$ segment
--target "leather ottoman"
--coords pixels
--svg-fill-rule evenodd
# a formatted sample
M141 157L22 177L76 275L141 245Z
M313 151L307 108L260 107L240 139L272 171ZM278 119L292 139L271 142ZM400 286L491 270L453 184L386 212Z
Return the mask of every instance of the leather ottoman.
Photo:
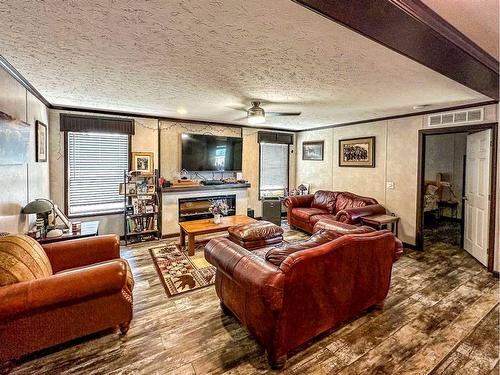
M242 224L231 227L228 230L229 234L229 238L231 241L248 250L256 249L272 245L280 244L283 240L283 229L280 227L270 222L261 220L257 222L248 224Z

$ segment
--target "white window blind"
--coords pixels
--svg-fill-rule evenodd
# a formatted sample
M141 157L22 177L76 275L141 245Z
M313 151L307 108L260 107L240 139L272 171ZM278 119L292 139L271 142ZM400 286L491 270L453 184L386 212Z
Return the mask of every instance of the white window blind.
M270 195L276 193L283 194L286 187L288 188L288 144L261 143L260 146L261 150L260 161L260 186L261 196Z
M68 190L69 214L78 215L76 214L104 213L124 210L124 197L119 194L119 184L124 182L124 170L128 170L128 135L122 134L88 133L68 132Z

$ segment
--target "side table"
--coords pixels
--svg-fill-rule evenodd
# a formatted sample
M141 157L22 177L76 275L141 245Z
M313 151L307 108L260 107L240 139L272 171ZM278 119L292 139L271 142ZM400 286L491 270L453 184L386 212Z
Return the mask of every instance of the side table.
M74 233L71 232L65 233L61 236L57 237L53 237L47 238L47 237L36 239L40 244L44 244L74 239L90 237L98 235L99 225L99 221L91 221L87 222L81 222L81 231Z
M382 230L385 226L386 228L390 223L391 227L391 230L397 238L398 234L398 227L399 217L390 215L376 215L366 216L361 218L363 224L367 224L370 226L375 226L378 230Z

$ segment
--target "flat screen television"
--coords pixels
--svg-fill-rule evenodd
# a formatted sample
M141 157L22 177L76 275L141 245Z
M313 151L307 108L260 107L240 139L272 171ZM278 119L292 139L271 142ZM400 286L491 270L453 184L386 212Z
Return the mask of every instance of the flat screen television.
M242 138L234 137L217 136L193 134L182 134L182 169L190 171L242 171Z

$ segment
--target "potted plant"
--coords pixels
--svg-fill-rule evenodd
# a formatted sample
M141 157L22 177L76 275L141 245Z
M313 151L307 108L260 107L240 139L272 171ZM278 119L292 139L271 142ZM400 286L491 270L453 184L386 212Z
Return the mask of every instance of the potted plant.
M213 223L217 224L221 222L221 216L223 215L227 215L229 207L228 206L225 201L219 200L214 200L211 205L209 209L209 210L214 216Z

